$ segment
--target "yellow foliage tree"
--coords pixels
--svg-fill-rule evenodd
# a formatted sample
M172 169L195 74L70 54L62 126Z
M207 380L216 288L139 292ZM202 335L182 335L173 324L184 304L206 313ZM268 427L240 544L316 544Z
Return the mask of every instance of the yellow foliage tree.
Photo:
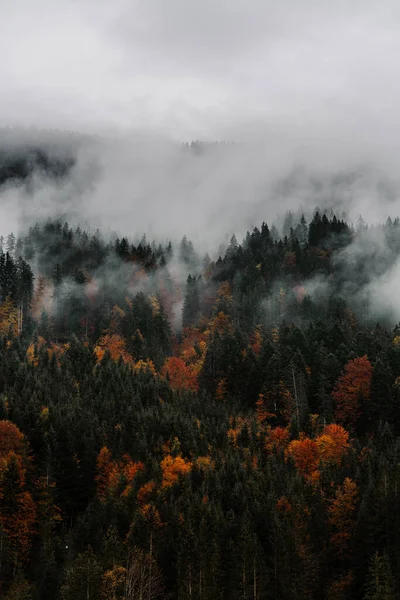
M5 335L11 330L14 336L18 334L18 312L17 308L9 296L0 305L0 335Z
M186 475L191 472L192 468L192 463L189 461L179 456L175 457L168 455L161 461L161 467L163 475L162 486L163 488L167 488L173 486L178 480L180 476Z
M125 596L126 576L126 568L121 566L115 566L114 568L106 571L102 576L100 596L101 600L123 600Z

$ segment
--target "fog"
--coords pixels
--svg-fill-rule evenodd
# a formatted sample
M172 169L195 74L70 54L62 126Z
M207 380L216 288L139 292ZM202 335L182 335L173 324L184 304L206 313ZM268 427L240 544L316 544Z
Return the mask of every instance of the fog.
M399 182L394 170L374 162L327 152L325 157L312 151L295 152L293 144L280 147L266 140L248 140L233 144L218 144L190 147L164 137L139 133L128 136L81 137L52 132L50 143L44 132L37 133L39 144L31 132L17 130L8 133L13 142L0 144L2 149L32 147L46 148L51 157L72 157L73 166L62 178L53 178L40 169L35 169L27 180L6 182L1 189L0 198L3 235L11 229L20 234L38 220L56 217L92 228L97 227L107 234L127 235L131 237L146 235L159 241L178 240L185 234L192 239L199 251L214 253L221 242L227 241L234 231L241 240L248 230L264 221L273 223L288 211L303 212L310 218L315 208L331 209L355 222L360 213L369 224L379 222L398 213Z
M2 124L32 125L89 131L116 129L124 132L141 128L179 139L219 139L234 130L258 130L262 124L289 132L300 127L302 135L328 146L333 142L350 142L357 134L359 147L363 149L366 139L384 148L397 138L394 130L399 121L399 83L400 9L395 0L359 0L330 3L313 0L283 0L278 3L271 0L171 0L167 3L161 0L60 0L55 3L48 0L3 0L0 7L0 48L4 57L0 69L2 88L0 111ZM328 132L334 140L323 139Z
M3 0L0 7L0 48L5 58L0 65L0 126L11 128L0 133L0 147L47 146L52 154L72 156L75 164L65 177L55 180L37 169L27 183L16 182L4 184L0 194L1 232L26 230L34 221L54 216L127 236L147 234L150 239L178 239L187 233L201 252L213 252L235 232L240 240L247 230L263 221L273 222L289 209L311 215L316 206L333 209L355 221L360 213L372 224L400 214L398 173L400 105L400 8L394 0L324 3L315 0L249 1L117 0L113 2L86 0L36 1L34 5L26 0ZM211 145L199 153L181 145L194 140L229 140L235 144Z

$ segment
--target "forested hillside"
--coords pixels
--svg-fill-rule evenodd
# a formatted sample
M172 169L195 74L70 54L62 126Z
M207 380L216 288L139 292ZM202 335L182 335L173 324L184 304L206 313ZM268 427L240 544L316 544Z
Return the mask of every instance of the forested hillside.
M22 234L1 239L0 266L0 597L5 600L310 600L394 600L400 593L400 325L396 325L396 302L382 303L387 275L395 273L400 253L400 223L398 218L370 228L361 220L354 227L341 215L317 210L309 217L288 213L280 228L262 223L240 241L234 236L219 257L202 256L185 236L179 244L135 238L136 231L117 240L54 220L36 224ZM12 172L1 166L0 178L14 177ZM59 175L57 163L45 167Z

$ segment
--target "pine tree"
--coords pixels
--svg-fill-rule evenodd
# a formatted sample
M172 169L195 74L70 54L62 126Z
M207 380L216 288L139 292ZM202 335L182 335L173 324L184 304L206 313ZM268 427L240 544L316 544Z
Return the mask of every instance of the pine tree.
M183 307L182 314L182 325L184 328L192 325L196 325L197 321L199 317L200 307L200 300L199 296L198 283L196 278L189 275L187 281L186 290Z
M78 555L71 565L67 567L64 584L61 589L61 600L98 600L99 596L102 569L92 548L89 546L86 551Z
M14 253L16 245L16 238L14 234L12 233L10 233L7 238L6 248L8 253L12 256L14 255Z
M394 578L392 574L389 558L387 554L380 555L377 551L370 559L366 583L365 587L366 591L364 596L364 600L393 600L397 597L395 587Z

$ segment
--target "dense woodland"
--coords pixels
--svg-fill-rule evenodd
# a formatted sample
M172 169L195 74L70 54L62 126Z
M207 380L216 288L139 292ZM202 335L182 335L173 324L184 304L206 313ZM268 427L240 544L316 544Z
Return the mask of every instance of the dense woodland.
M294 600L327 599L393 600L400 597L400 328L389 315L378 321L367 291L372 280L393 268L400 254L400 222L396 220L370 228L361 220L354 228L340 216L318 210L308 218L288 213L279 228L262 223L238 242L235 235L216 261L200 255L186 237L179 243L153 243L131 236L110 240L97 231L85 231L57 221L36 224L18 238L11 234L1 242L0 261L0 596L5 600L190 600Z

